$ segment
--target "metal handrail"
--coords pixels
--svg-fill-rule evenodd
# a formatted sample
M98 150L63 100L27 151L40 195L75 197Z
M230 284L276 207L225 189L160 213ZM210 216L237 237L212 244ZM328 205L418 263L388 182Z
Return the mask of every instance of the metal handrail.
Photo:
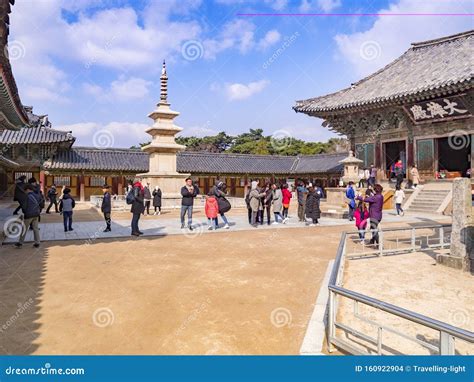
M359 233L357 231L342 233L335 260L328 284L329 294L328 344L330 352L332 345L353 349L356 353L360 352L350 344L346 344L340 339L336 337L335 330L338 323L336 322L337 308L336 296L340 295L373 307L380 310L435 330L440 331L440 345L439 349L441 354L454 354L454 348L453 337L466 341L470 343L474 343L474 333L470 331L460 328L451 325L383 301L348 289L340 286L339 276L343 269L347 236ZM388 229L384 232L429 229L442 229L452 227L448 224L436 225ZM381 240L383 241L384 235L381 235ZM381 342L378 349L381 350ZM381 234L384 230L379 230ZM407 252L411 249L407 247Z

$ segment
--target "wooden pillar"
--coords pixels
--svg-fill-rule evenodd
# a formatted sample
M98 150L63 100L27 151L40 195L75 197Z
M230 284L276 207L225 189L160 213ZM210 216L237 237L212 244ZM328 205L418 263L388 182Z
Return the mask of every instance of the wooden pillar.
M244 177L244 197L247 193L248 191L248 177L247 173Z
M123 190L125 178L123 176L119 176L118 178L117 191L117 195L121 195L123 194Z
M78 178L79 197L79 198L81 202L84 202L85 200L85 191L84 176L82 173Z
M45 193L45 185L46 187L45 180L45 174L43 170L40 170L39 178L40 188L41 192Z

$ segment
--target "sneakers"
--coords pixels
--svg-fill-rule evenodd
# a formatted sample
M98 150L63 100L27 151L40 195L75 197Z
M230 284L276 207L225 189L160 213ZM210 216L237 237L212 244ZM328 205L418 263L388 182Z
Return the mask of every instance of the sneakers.
M223 228L225 229L229 229L231 227L227 224L225 224Z
M284 219L282 223L285 224L286 224L286 222L290 219L287 217L285 218Z
M281 224L279 223L276 221L275 220L272 224L272 225L276 225Z
M14 244L16 248L22 248L22 244L18 242Z
M214 227L210 226L209 225L208 230L213 230L213 228Z
M195 229L191 226L188 227L190 231L193 231Z
M181 229L184 229L185 227L185 225L183 224L181 224Z
M106 228L103 232L111 232L111 229L110 228Z
M309 227L313 227L317 225L313 223L311 223L310 222Z
M39 248L40 244L38 243L34 243L33 247L35 248Z

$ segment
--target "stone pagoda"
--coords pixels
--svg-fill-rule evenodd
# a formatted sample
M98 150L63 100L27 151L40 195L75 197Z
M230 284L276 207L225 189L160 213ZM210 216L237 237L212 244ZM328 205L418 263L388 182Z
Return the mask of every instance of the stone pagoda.
M177 144L175 140L175 135L183 129L174 124L174 119L181 113L171 110L167 97L167 84L168 80L165 61L163 61L162 73L160 78L161 84L161 89L160 100L155 110L148 115L154 122L152 126L145 131L152 136L152 142L141 149L149 154L149 173L136 175L145 182L149 183L152 190L157 184L162 191L164 198L180 197L180 189L183 185L185 180L190 174L177 173L177 161L176 154L180 151L185 150L185 146Z

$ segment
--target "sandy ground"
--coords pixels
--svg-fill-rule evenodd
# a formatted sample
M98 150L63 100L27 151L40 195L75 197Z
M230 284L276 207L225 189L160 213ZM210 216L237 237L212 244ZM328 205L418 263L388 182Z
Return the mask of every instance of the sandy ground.
M46 244L38 250L16 250L10 246L3 246L0 261L0 352L20 354L297 354L299 350L328 261L333 258L340 236L341 227L316 227L312 229L270 230L222 233L211 237L204 235L192 238L171 236L151 239L103 241L88 245L78 242Z
M474 306L471 299L474 294L474 278L471 274L436 264L434 252L418 252L389 256L367 258L347 261L344 278L344 287L370 296L464 329L474 332ZM439 332L421 326L359 303L359 314L376 322L394 328L419 339L437 346L439 342ZM400 351L405 354L433 354L433 352L411 341L406 340L395 334L383 332L384 344L387 344L386 352L393 350ZM341 310L338 318L344 323L349 324L354 328L377 338L377 328L354 317L353 311L353 303L346 299L341 299ZM474 354L474 345L459 340L456 344L457 354ZM362 346L367 344L351 336L354 341ZM369 346L370 351L375 346Z

